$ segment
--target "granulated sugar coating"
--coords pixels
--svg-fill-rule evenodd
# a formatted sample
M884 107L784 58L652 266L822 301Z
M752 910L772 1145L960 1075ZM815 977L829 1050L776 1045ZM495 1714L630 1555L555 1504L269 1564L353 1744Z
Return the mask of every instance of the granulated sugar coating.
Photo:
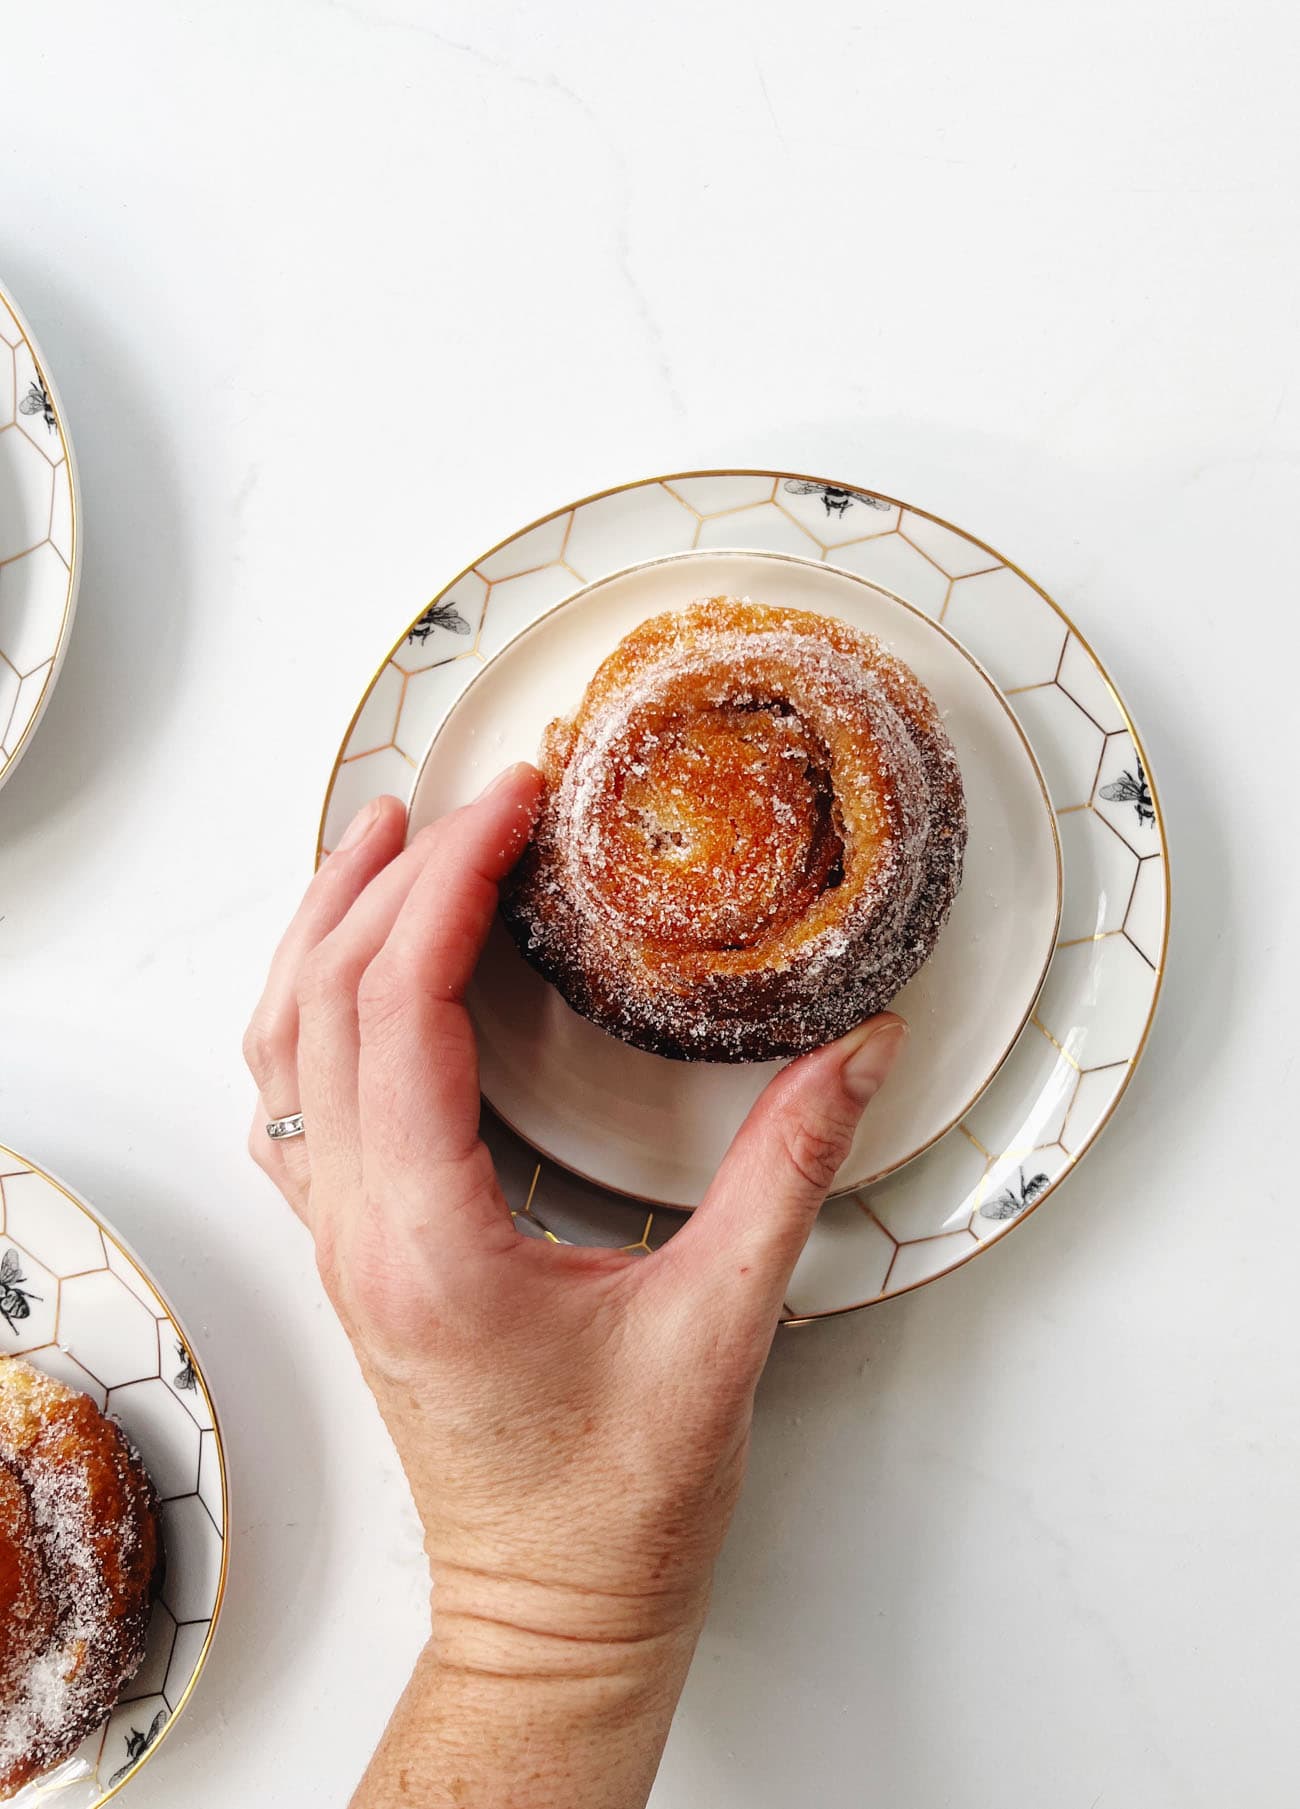
M594 674L575 718L550 724L540 753L546 788L533 839L507 887L502 913L523 953L581 1014L633 1045L682 1060L755 1061L798 1054L833 1039L885 1006L931 953L960 883L967 822L957 759L933 701L912 672L867 634L820 615L716 596L651 620L629 634Z
M162 1572L156 1494L123 1433L87 1396L41 1374L19 1358L0 1357L0 1799L68 1757L107 1716L142 1661L149 1612Z

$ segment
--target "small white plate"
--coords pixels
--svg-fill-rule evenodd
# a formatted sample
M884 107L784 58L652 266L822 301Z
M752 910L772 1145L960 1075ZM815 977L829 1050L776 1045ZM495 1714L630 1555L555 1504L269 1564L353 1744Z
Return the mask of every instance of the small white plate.
M63 411L48 370L18 309L0 284L0 785L11 773L28 744L51 693L68 644L79 581L79 500L75 467Z
M872 1184L928 1148L964 1115L995 1074L1030 1016L1055 945L1062 899L1056 826L1042 776L1013 713L982 669L935 622L866 580L817 562L771 553L693 552L630 569L578 593L535 622L497 653L456 703L431 743L410 804L411 832L472 797L507 763L536 758L544 729L553 716L573 712L599 663L639 623L703 596L723 594L835 616L875 636L912 668L935 697L956 747L966 789L969 837L963 885L935 953L894 1003L914 1032L889 1089L888 1111L867 1114L835 1185L837 1193ZM482 1093L497 1114L541 1152L589 1181L646 1202L686 1209L699 1203L742 1117L781 1064L691 1064L663 1059L621 1043L573 1012L521 956L499 924L470 995L479 1038Z
M94 1809L107 1801L156 1749L191 1694L209 1649L227 1578L227 1477L220 1430L198 1356L156 1284L107 1223L67 1187L14 1152L0 1146L0 1348L84 1392L121 1423L144 1462L160 1497L166 1569L163 1589L151 1619L145 1662L112 1714L72 1758L10 1799L10 1809L48 1802L62 1809Z
M1130 717L1096 654L1059 606L1017 566L980 539L923 510L836 480L774 470L718 470L640 481L585 498L513 533L443 587L401 633L362 696L334 763L320 826L317 855L332 846L355 810L384 791L411 802L419 769L442 721L488 660L527 626L585 587L643 562L710 547L785 553L857 573L941 624L980 662L1015 711L1046 779L1057 819L1064 873L1064 904L1057 946L1033 1016L990 1086L950 1133L889 1178L827 1203L786 1296L788 1320L822 1317L906 1292L966 1262L1022 1222L1078 1163L1113 1113L1145 1046L1160 989L1167 937L1169 890L1164 827L1150 765ZM634 1204L543 1159L488 1113L484 1127L521 1232L563 1240L645 1249L664 1241L682 1220L676 1212Z

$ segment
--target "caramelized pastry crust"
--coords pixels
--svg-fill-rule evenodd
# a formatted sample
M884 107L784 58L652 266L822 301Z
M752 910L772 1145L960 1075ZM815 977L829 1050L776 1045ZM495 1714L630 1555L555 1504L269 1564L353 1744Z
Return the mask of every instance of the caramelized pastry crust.
M960 771L934 702L911 671L869 636L833 618L717 596L650 620L629 634L597 670L574 718L551 723L540 754L546 789L533 838L505 891L502 912L521 950L577 1011L636 1047L674 1058L736 1062L795 1055L831 1040L884 1006L930 955L960 882L967 823Z
M162 1578L157 1495L124 1434L87 1396L43 1375L20 1359L0 1356L0 1797L7 1796L67 1757L107 1717L142 1660L150 1608Z

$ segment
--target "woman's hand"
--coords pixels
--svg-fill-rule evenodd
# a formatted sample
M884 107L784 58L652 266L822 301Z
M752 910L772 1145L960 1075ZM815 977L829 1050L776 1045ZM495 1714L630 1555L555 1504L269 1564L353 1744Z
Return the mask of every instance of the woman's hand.
M405 813L393 798L367 806L317 874L277 954L245 1044L260 1096L250 1149L312 1232L320 1271L402 1458L422 1522L433 1581L431 1642L356 1801L465 1804L471 1809L631 1808L644 1802L705 1610L710 1577L744 1472L754 1387L773 1336L790 1272L864 1108L885 1077L906 1032L888 1015L785 1069L752 1110L699 1210L671 1242L653 1254L558 1246L517 1235L480 1134L476 1048L463 996L491 922L499 885L528 838L539 775L523 765L509 770L474 804L421 831L404 850ZM264 1122L301 1108L306 1137L272 1144Z

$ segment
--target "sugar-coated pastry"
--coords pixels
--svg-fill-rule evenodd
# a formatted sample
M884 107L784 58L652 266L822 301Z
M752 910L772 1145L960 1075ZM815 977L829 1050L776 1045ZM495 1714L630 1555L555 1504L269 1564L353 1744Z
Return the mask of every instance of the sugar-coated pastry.
M121 1429L88 1396L42 1374L19 1358L0 1357L0 1797L7 1797L64 1759L107 1717L142 1660L150 1608L161 1581L162 1565L157 1499L151 1482Z
M546 788L533 838L505 891L502 910L518 946L575 1009L622 1040L667 1057L736 1062L792 1056L834 1039L888 1003L931 953L960 883L966 832L965 796L955 754L934 702L914 674L869 635L817 614L716 596L650 620L628 635L594 674L575 717L550 724L540 753Z

